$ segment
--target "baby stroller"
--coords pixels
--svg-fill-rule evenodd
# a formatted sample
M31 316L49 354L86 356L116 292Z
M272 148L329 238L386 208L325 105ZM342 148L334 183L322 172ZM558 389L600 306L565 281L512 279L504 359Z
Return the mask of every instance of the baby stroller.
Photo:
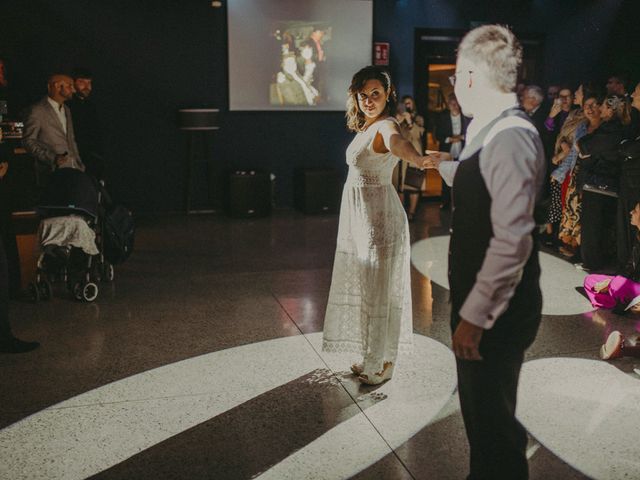
M77 300L91 302L97 298L99 291L98 280L109 281L114 280L114 268L104 257L101 213L102 209L102 197L101 190L95 180L81 171L69 168L62 168L53 173L36 211L41 220L38 230L38 236L41 252L37 263L36 280L29 285L29 292L33 301L49 300L53 294L52 284L57 281L63 281Z

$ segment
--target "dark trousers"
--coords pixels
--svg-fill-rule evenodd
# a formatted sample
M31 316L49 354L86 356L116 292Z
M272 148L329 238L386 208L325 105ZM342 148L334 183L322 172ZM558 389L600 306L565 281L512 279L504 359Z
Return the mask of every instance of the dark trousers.
M517 389L519 376L524 353L511 355L507 358L493 357L485 355L483 361L469 361L457 359L458 390L464 422L470 446L470 474L467 480L498 480L502 479L519 480L528 478L528 466L526 456L527 435L525 430L515 417Z
M630 225L630 212L635 206L635 199L630 199L623 196L622 191L618 201L616 223L616 248L617 254L618 270L623 270L630 258L634 242L635 231L635 227Z
M607 253L613 248L609 243L611 230L617 214L617 199L606 195L585 191L583 190L581 212L581 256L585 267L595 270L605 267L608 257Z
M21 277L19 253L18 251L16 237L10 224L10 220L0 219L0 237L4 244L4 248L3 248L6 259L8 272L8 282L10 295L15 296L20 292L21 286Z
M12 338L11 328L10 327L8 314L9 304L9 289L8 268L6 255L4 246L1 236L0 238L0 341Z
M448 186L444 180L442 180L442 188L441 193L442 205L448 206L451 202L451 187Z

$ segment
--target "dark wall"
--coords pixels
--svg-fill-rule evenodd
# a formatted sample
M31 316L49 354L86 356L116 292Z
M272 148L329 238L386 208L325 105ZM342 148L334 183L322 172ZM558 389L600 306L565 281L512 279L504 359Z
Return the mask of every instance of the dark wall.
M13 80L32 101L44 94L47 73L83 65L93 70L95 99L103 119L109 164L108 173L113 194L140 212L181 210L183 168L186 151L186 136L176 128L175 113L178 108L192 106L227 107L227 81L226 8L212 8L210 0L56 0L26 0L22 2L1 0L0 53L9 57ZM471 21L497 21L513 24L518 30L548 34L546 78L553 81L573 81L593 71L595 65L604 69L637 55L639 42L622 49L627 34L635 31L628 17L639 10L619 0L566 1L560 10L554 1L501 2L449 0L374 0L374 40L391 42L391 66L401 93L413 92L413 32L416 27L445 28L468 28ZM276 198L279 205L292 204L292 168L299 166L335 166L345 171L344 151L350 139L342 113L250 112L225 112L223 129L214 134L211 150L219 183L223 169L239 167L265 168L276 175ZM618 52L612 55L602 52L605 46ZM620 3L625 4L626 14L621 16Z
M414 31L415 27L446 29L469 29L471 25L486 23L498 23L508 25L518 34L542 34L545 39L545 50L544 83L564 83L575 84L585 78L606 76L610 68L617 69L632 63L636 64L640 48L639 42L629 43L626 38L638 38L638 30L635 26L640 18L640 2L632 0L554 0L478 0L474 1L460 0L394 0L375 2L374 40L391 42L391 65L400 94L413 93ZM616 38L612 44L608 41L612 38Z

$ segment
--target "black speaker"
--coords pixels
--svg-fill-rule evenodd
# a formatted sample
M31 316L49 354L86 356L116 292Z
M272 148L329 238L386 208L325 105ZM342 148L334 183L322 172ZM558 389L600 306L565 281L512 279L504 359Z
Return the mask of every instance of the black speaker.
M295 208L306 214L331 213L337 213L340 205L342 186L341 176L337 170L329 168L296 168L294 171L294 204Z
M228 215L235 218L248 218L268 216L271 212L271 183L269 173L263 171L253 170L234 170L229 172L225 195L225 208Z

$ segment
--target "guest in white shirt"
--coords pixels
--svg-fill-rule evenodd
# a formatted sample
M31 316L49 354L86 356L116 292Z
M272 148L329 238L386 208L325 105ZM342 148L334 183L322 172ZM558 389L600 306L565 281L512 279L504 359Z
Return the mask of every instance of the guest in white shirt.
M436 121L435 136L439 144L439 150L450 154L453 160L457 161L465 144L465 137L470 118L466 117L462 114L460 106L454 93L450 93L447 100L448 109L442 112ZM450 188L443 179L442 184L442 201L441 208L445 209L449 208L451 199Z

